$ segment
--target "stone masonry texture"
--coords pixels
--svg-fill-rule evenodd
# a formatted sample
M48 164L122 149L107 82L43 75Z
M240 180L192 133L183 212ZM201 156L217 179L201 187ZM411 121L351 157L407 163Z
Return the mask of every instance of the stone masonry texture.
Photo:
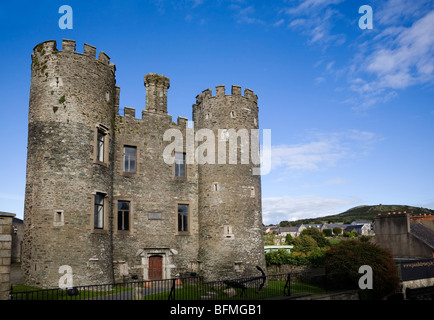
M187 118L179 117L175 123L167 110L169 78L153 73L145 75L146 105L139 118L135 109L125 107L122 114L119 109L120 88L116 86L115 67L106 53L100 52L96 58L96 47L84 44L83 53L76 52L75 40L63 40L61 51L57 47L56 41L47 41L36 45L32 55L27 166L22 257L23 274L27 283L47 288L58 287L64 274L59 267L70 266L74 286L109 283L134 279L169 278L195 273L212 280L261 275L255 266L265 269L262 235L261 183L260 176L252 174L253 162L241 163L241 153L251 153L251 145L244 149L237 147L238 162L234 164L200 164L196 161L185 164L185 176L175 176L175 165L164 160L164 153L171 142L163 137L170 129L180 132L184 143L181 151L190 155L187 145L187 132L206 129L215 136L216 152L222 129L247 130L258 129L258 110L257 97L251 90L233 86L231 94L226 96L224 86L217 86L215 95L208 89L199 94L193 107L194 126L189 128ZM125 228L119 228L121 214L117 208L123 203L129 204ZM188 207L184 229L180 228L178 206ZM127 148L135 151L133 162L127 160ZM193 138L195 150L199 148L202 140ZM100 208L101 219L97 217L95 208ZM155 268L160 270L155 276ZM101 199L100 206L95 205Z
M0 300L8 300L9 298L10 283L11 257L12 235L12 223L14 214L0 212Z

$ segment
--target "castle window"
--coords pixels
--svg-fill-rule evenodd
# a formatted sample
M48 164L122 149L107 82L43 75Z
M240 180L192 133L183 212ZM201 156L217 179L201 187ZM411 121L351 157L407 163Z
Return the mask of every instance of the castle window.
M230 117L233 118L237 117L236 116L235 111L231 111L230 113Z
M186 176L185 171L185 158L186 154L181 152L175 152L175 177L184 177Z
M105 194L103 193L98 192L95 194L94 203L94 228L97 229L103 229L104 227L104 202Z
M98 131L97 142L97 160L100 162L104 162L104 154L105 140L106 132L102 130L99 129Z
M94 162L101 165L107 166L108 164L108 148L109 142L108 144L109 138L108 139L109 128L102 124L97 124L96 126L94 142Z
M213 183L213 191L216 192L220 189L219 188L218 183Z
M234 239L234 235L232 231L232 226L230 225L224 225L224 238L227 239Z
M64 224L64 217L63 210L56 210L54 213L53 225L56 226L63 226Z
M256 193L255 192L255 188L254 187L250 187L250 197L255 197Z
M132 173L136 172L136 154L137 148L133 146L124 146L124 172L130 172Z
M189 205L187 204L178 204L178 232L188 232L189 230L188 220L189 210Z
M118 201L118 224L117 229L126 231L129 230L130 209L130 202L128 201Z

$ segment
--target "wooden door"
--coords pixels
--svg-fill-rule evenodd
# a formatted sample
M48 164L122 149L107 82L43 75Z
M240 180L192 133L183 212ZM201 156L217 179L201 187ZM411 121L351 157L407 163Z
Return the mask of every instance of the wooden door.
M162 278L162 256L161 256L155 255L157 256L153 256L149 257L149 269L148 274L149 280L161 280Z

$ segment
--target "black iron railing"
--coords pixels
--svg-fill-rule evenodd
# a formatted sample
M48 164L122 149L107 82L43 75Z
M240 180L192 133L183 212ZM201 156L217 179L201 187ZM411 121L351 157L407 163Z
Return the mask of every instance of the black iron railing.
M289 274L266 275L250 278L244 278L207 282L198 276L160 280L126 282L113 284L81 286L65 289L48 289L17 292L11 289L10 299L15 300L245 300L271 299L305 293L314 295L321 294L336 290L342 290L355 289L355 285L350 282L343 281L344 277L333 274L313 275L309 273L287 273Z

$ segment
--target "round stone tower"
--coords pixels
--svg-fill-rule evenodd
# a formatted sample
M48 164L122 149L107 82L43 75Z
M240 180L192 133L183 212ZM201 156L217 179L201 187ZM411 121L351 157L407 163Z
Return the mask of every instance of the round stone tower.
M83 54L75 52L75 41L63 40L61 51L57 49L55 40L41 43L34 48L32 56L29 113L27 169L24 218L25 228L23 243L22 270L27 283L47 287L72 286L101 283L109 283L113 281L111 227L111 220L113 153L112 147L114 130L113 119L118 107L118 89L115 85L115 67L105 53L101 52L96 60L96 48L85 44Z
M265 263L262 233L261 178L257 173L259 165L257 159L259 142L254 140L259 137L258 130L258 113L257 96L250 89L245 89L243 97L239 86L232 86L231 95L225 95L225 86L217 86L216 95L212 96L211 90L207 89L197 96L197 101L193 108L193 117L197 143L196 152L198 164L198 178L199 190L198 201L199 223L199 257L202 273L207 280L217 280L261 275L256 266L265 270ZM199 137L207 136L202 143ZM209 148L214 140L215 148Z

